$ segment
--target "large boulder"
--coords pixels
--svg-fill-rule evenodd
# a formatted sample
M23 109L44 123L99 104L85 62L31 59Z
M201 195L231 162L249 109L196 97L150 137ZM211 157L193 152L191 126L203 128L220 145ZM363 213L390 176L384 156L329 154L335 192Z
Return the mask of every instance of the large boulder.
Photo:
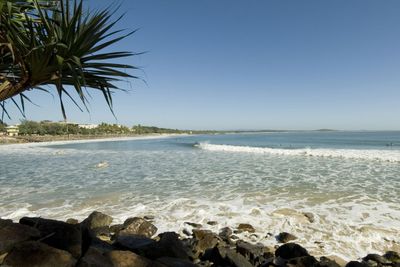
M394 251L388 251L382 256L384 257L393 263L400 263L400 257L399 253L398 253Z
M4 253L9 251L14 245L24 241L26 241L40 238L40 234L39 230L29 226L20 224L7 220L0 220L0 255Z
M290 259L299 257L310 256L306 249L297 244L293 243L286 243L278 248L275 252L275 256L284 259Z
M140 235L118 235L114 244L118 247L122 249L125 249L130 250L134 252L138 252L142 250L145 250L156 243L156 241L147 237Z
M287 264L288 267L320 267L319 262L312 256L303 256L305 257L301 257L290 259Z
M342 265L340 265L334 260L330 259L326 257L321 257L320 259L319 266L322 267L339 267Z
M79 225L75 225L60 221L38 218L24 217L20 219L20 223L29 226L34 227L40 231L41 237L41 242L47 244L52 247L68 251L76 258L78 258L81 256L82 248L82 236L81 231Z
M149 267L153 265L152 261L129 251L123 251L116 250L105 253L104 255L112 264L112 266L125 267Z
M85 254L79 261L77 265L77 267L113 267L113 264L110 259L103 255L103 251L102 250L95 247L89 247Z
M179 259L188 260L192 257L192 253L187 246L185 246L183 242L179 239L179 235L174 232L166 232L159 235L159 241L148 246L142 252L145 256L151 259L156 259L164 257L179 258Z
M35 266L46 267L70 267L75 266L76 261L72 255L66 251L57 249L36 241L28 241L15 245L14 247L8 254L4 260L3 264L6 266L14 267L31 267Z
M233 242L232 241L231 237L233 233L232 229L228 227L223 227L225 228L220 229L219 236L222 240L229 244Z
M390 265L391 263L391 261L384 257L377 254L368 254L367 256L363 258L363 261L368 262L368 261L372 261L378 263L382 265Z
M202 258L202 260L204 260L209 261L215 263L211 266L221 266L244 267L251 267L253 266L244 256L240 254L228 247L218 246L212 249L208 250Z
M134 218L129 218L124 222L123 227L119 232L118 234L124 235L131 234L138 235L142 235L150 238L151 237L157 232L158 228L148 221L142 218L136 217L132 217Z
M81 223L82 225L83 226L91 230L98 228L109 227L113 220L114 219L110 216L100 212L96 211L94 211Z
M347 263L345 267L370 267L367 263L363 262L353 261L351 261Z
M215 247L220 241L220 240L219 236L212 232L208 230L199 230L195 229L194 231L193 229L193 238L191 241L192 249L194 256L194 258L198 258L202 256L206 250Z
M236 251L246 258L249 262L255 266L261 265L260 264L267 259L271 258L275 255L268 251L268 248L264 247L264 245L260 244L253 244L240 240L236 242Z

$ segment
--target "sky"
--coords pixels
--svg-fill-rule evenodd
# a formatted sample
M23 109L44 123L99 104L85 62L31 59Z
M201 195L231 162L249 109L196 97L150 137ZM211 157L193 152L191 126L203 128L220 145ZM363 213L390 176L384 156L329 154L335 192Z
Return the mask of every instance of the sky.
M129 90L128 94L120 91L114 95L114 109L117 119L113 117L101 95L92 94L90 102L90 113L80 111L67 101L67 115L69 121L84 123L97 123L102 121L130 125L138 124L183 129L295 129L306 130L326 128L348 130L400 130L400 0L333 0L329 1L313 0L253 0L249 1L213 0L192 1L184 0L128 0L122 1L88 0L84 3L90 8L122 5L116 14L126 14L116 27L130 30L139 29L135 34L113 46L114 51L123 50L147 53L123 60L142 69L132 73L145 80L131 80L117 85ZM38 91L33 91L28 94L39 107L31 105L27 107L27 119L40 120L61 120L62 116L57 98ZM16 110L11 110L14 123L22 118Z

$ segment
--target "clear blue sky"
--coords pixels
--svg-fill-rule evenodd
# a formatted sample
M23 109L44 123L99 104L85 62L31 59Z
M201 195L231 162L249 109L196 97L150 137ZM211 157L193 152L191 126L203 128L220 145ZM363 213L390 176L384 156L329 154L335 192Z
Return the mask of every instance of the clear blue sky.
M347 129L400 129L400 0L373 1L365 0L298 1L294 0L247 1L213 0L192 1L182 0L124 0L120 12L128 12L118 27L132 29L141 28L136 34L118 44L114 48L148 53L130 59L131 64L141 66L144 72L136 72L148 82L134 81L120 86L131 89L129 93L117 93L114 98L115 110L119 123L130 125L141 124L177 128L206 129L311 129L324 128ZM88 123L116 122L100 96L94 95L90 105L91 114L79 112L71 103L67 107L69 120ZM45 119L58 120L62 119L57 100L40 92L31 92L30 96L42 107L28 106L28 119L41 120ZM108 6L112 1L89 0L85 3L92 7ZM14 122L21 117L13 110Z

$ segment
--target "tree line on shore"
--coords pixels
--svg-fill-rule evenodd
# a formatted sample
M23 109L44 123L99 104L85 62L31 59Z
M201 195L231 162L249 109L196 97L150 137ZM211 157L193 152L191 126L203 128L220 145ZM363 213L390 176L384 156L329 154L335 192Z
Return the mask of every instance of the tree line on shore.
M169 134L176 133L174 134L209 133L213 133L216 131L197 131L162 128L151 126L144 126L139 124L132 127L116 124L102 123L96 126L90 128L82 126L78 124L61 122L41 121L40 122L28 120L24 120L18 125L19 135L106 135L110 134L114 135L123 134L121 135L136 134ZM0 122L0 132L6 132L7 124Z
M160 133L183 133L184 131L177 130L173 129L167 129L150 126L145 126L137 125L130 128L124 125L114 124L102 123L92 128L86 128L78 125L78 124L44 121L36 122L38 121L23 120L19 126L18 125L20 135L70 135L68 134L77 135L95 135L118 134L137 134Z

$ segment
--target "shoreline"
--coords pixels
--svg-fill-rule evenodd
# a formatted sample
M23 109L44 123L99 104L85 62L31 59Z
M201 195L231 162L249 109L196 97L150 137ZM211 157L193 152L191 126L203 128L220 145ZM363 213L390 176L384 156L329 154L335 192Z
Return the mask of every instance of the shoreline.
M359 259L345 260L336 256L333 250L330 256L314 256L296 242L296 237L286 232L279 233L276 237L278 243L275 247L266 246L260 243L251 243L241 238L237 235L244 232L251 234L254 229L251 224L242 224L232 227L224 227L215 232L205 229L203 225L192 222L185 222L187 229L185 233L181 234L173 231L159 232L157 227L154 223L155 216L129 217L119 224L114 224L114 218L106 214L95 211L81 221L71 218L64 221L55 220L38 217L23 217L17 222L0 218L0 263L9 266L110 266L174 267L179 266L189 267L202 266L206 267L223 266L249 267L253 266L266 267L335 267L400 266L400 257L398 251L387 251L382 254L369 254ZM210 221L206 224L218 224L222 222ZM44 257L43 254L51 254L53 257Z
M3 147L19 146L24 145L33 145L35 144L39 146L64 144L71 143L80 143L101 142L105 142L137 140L142 140L157 139L177 137L192 136L188 134L143 134L139 135L113 135L107 136L103 135L99 136L71 135L72 136L36 136L28 138L20 138L10 137L0 136L0 149ZM4 139L8 139L8 141L3 141Z

